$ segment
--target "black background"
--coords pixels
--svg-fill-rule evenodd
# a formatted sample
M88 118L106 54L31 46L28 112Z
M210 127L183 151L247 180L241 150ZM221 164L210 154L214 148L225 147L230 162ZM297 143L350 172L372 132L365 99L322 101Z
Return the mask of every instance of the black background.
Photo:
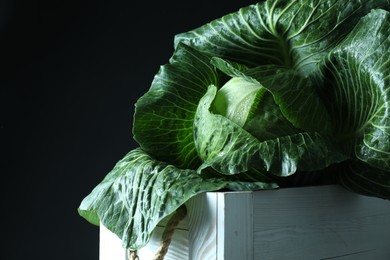
M1 254L1 259L98 259L98 228L88 223L78 215L77 208L82 199L98 184L120 158L138 145L132 139L132 117L136 100L147 91L160 65L167 63L173 51L173 36L186 31L257 1L137 1L28 1L2 0L0 4L1 69L0 86L0 149L2 237L6 239Z

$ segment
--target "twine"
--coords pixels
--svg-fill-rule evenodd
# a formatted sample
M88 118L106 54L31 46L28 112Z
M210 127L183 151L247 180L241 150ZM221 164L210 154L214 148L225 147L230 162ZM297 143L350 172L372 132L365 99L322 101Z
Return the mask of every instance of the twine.
M127 257L128 260L139 260L139 258L136 251L130 250L126 251L128 252Z
M187 208L183 205L178 208L174 214L170 219L167 224L162 235L160 245L157 251L154 256L153 260L163 260L169 248L174 232L178 225L185 217L187 213ZM128 250L128 254L127 258L130 260L139 260L139 258L136 251Z

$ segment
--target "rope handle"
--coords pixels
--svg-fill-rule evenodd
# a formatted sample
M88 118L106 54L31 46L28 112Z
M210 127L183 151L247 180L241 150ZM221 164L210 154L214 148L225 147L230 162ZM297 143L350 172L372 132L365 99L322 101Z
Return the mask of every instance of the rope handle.
M159 248L158 249L154 256L153 260L163 260L165 256L168 251L172 238L176 228L181 221L185 218L187 214L187 210L185 206L186 205L181 205L176 211L172 217L169 220L163 232ZM127 253L127 259L130 260L140 260L138 256L136 251L128 250Z

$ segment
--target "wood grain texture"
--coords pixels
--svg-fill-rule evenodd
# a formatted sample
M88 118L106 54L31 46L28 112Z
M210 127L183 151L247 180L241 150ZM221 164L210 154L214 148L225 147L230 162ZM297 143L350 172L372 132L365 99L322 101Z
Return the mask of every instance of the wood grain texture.
M232 260L243 259L253 259L253 200L253 192L227 192L225 193L218 193L218 209L217 207L218 217L217 252L218 254L216 259Z
M173 239L166 256L165 255L165 260L205 259L216 259L217 231L217 193L206 193L197 196L189 201L186 205L188 210L187 212L187 216L179 225L173 236ZM149 244L144 248L139 250L138 254L141 260L151 259L158 248L164 228L170 216L161 222L154 232Z
M189 201L188 205L189 242L189 259L216 259L217 251L217 223L218 218L216 209L218 208L217 193L206 193L197 196L193 199Z
M294 188L252 192L214 192L202 194L195 197L187 203L188 215L179 226L174 235L173 240L165 259L170 260L238 260L263 260L304 259L375 260L390 260L390 201L358 195L347 191L337 186L319 186L315 187ZM105 229L101 227L100 260L125 260L124 251L120 245L120 239ZM166 220L164 219L156 229L150 242L146 247L139 251L140 260L150 260L158 248Z
M255 255L261 255L263 259L301 259L350 259L386 259L390 259L390 202L376 198L357 195L346 191L338 186L313 187L284 189L273 191L254 192L254 202L253 206L254 212L254 241ZM389 258L371 258L375 255L382 255Z
M188 253L189 255L188 247L189 243L188 238L188 230L177 229L173 235L171 244L167 253L164 260L188 259L189 259ZM164 231L164 227L157 227L154 231L150 241L147 246L143 248L137 252L140 260L144 260L153 259L154 256L160 244L161 237Z

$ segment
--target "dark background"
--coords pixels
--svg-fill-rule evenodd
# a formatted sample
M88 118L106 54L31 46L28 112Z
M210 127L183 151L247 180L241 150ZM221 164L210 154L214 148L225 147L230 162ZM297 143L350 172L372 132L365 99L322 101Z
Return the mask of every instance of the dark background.
M173 38L175 34L187 31L256 1L228 1L224 0L210 1L86 1L30 1L4 0L0 3L0 61L2 66L0 81L0 150L2 238L4 239L1 259L98 259L98 228L90 224L78 215L77 208L82 199L96 186L122 156L137 146L131 137L132 117L136 100L147 91L160 65L167 63L173 51Z

